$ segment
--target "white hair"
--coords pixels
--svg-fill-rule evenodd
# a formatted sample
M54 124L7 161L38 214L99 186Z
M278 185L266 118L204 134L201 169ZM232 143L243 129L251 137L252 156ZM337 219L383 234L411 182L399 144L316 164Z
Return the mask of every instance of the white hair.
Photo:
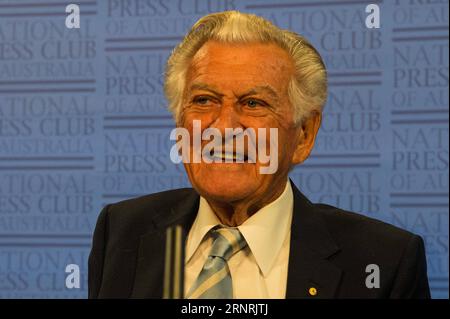
M288 92L290 101L294 109L294 121L298 124L310 115L314 111L321 112L325 104L327 95L327 77L325 67L320 55L306 39L296 33L278 28L270 22L261 17L236 11L226 11L207 15L198 20L182 41L172 52L167 62L164 89L169 104L169 108L178 124L182 109L182 99L185 86L187 72L192 58L201 47L208 41L213 40L225 43L274 43L281 47L292 57L295 67L295 73L289 85Z

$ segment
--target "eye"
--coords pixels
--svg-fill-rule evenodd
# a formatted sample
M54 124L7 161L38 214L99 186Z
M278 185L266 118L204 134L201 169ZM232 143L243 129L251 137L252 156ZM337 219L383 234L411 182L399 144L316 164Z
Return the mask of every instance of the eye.
M247 99L249 100L245 101L244 105L250 108L254 108L258 106L260 106L263 104L259 101L254 99Z
M193 101L196 104L203 105L207 105L210 100L208 97L204 96L198 96L200 97L195 97Z

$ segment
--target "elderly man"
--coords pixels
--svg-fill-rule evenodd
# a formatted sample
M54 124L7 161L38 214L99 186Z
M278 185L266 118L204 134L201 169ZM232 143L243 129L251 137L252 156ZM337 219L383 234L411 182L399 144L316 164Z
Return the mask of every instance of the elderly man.
M168 59L165 89L177 126L191 133L190 141L194 140L195 120L201 132L211 128L222 134L221 143L228 144L226 129L254 129L258 139L262 138L262 129L276 129L276 140L265 134L266 144L275 143L276 171L262 174L259 148L255 160L249 160L249 145L238 153L235 145L232 151L207 152L216 160L192 161L193 146L184 160L185 169L194 188L166 191L106 206L101 213L95 231L89 263L89 298L161 298L163 290L165 233L168 226L180 225L186 230L184 298L429 298L429 291L423 241L419 236L378 221L328 205L311 203L288 178L289 169L306 160L312 149L321 121L321 114L326 98L326 72L320 56L304 38L292 32L280 29L260 17L233 11L213 14L201 18ZM200 149L206 146L208 140L202 139ZM240 155L245 160L236 161Z

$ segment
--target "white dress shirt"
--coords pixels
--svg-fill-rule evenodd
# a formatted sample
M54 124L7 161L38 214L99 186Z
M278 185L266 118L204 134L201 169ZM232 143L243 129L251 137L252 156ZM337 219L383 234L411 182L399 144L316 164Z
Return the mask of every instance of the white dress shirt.
M261 209L244 222L238 228L246 240L248 246L232 256L228 262L233 284L233 298L285 298L286 292L289 254L291 226L293 210L293 193L289 180L283 192L277 199ZM206 200L201 197L197 216L189 232L186 244L185 296L197 278L207 258L213 242L212 236L206 236L209 230L217 225L222 225Z

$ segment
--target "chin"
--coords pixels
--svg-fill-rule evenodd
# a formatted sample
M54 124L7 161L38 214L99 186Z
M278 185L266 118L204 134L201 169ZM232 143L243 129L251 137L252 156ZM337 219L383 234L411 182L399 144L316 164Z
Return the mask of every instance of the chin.
M196 180L193 184L199 193L205 198L223 202L231 202L240 200L247 197L253 193L257 189L257 185L255 185L256 180L247 180L242 177L239 179L233 178L229 178L232 176L222 176L221 178L217 179L209 177L208 179L200 179Z
M232 164L220 163L222 164L194 165L187 167L188 175L193 186L197 191L203 197L226 202L236 201L247 197L253 193L258 189L260 181L256 172L257 166L253 164Z
M205 189L201 194L204 198L209 199L211 199L218 202L229 203L236 202L244 199L251 195L251 192L246 192L245 190L235 189L231 189L229 188L225 191L219 191L219 188L215 189Z

